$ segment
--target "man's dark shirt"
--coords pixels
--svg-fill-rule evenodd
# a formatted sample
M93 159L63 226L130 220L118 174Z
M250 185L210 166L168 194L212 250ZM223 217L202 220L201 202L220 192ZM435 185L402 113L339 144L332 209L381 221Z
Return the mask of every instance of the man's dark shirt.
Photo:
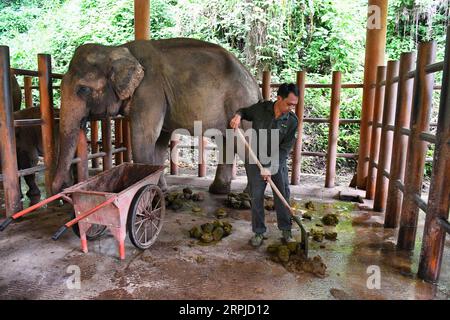
M258 150L259 148L259 130L263 129L267 130L267 155L271 157L271 141L270 137L271 133L271 129L279 129L279 162L280 166L285 165L288 156L297 138L297 133L298 119L294 112L289 112L281 115L279 118L275 119L274 108L274 102L270 101L261 101L249 107L239 109L236 113L240 115L243 120L252 121L252 128L257 132ZM270 167L270 162L267 164L263 164L264 167Z

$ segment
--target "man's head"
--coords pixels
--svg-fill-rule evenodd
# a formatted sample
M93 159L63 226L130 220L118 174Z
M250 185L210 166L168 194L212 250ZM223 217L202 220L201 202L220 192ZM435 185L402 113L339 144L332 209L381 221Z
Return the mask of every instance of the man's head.
M282 113L286 113L293 109L294 110L296 109L295 108L298 103L299 89L298 88L295 84L291 83L287 84L288 83L284 83L280 85L280 86L277 93L277 104L279 108L279 109Z

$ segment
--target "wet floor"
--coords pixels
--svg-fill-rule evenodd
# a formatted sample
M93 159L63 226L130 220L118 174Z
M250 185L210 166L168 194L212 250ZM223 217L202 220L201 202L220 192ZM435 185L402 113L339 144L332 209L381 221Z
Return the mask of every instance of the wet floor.
M209 180L200 178L170 177L168 181L172 190L180 190L186 186L205 193L206 201L195 203L203 210L193 213L189 202L180 210L167 210L162 230L154 245L146 251L137 250L127 238L126 245L126 259L120 262L115 239L108 234L98 240L89 242L89 251L86 255L79 250L79 238L68 231L59 241L50 240L53 233L67 221L68 207L49 207L12 225L0 235L0 254L2 265L0 272L0 298L9 299L255 299L450 299L450 241L447 240L439 286L426 283L416 278L423 225L423 215L420 220L417 243L414 253L397 251L395 247L396 231L382 228L384 215L359 209L357 204L333 200L332 195L338 190L324 192L322 188L293 187L293 196L299 209L305 210L306 201L313 201L312 220L304 220L307 229L317 228L338 232L337 241L310 242L310 257L319 255L327 266L326 277L319 278L310 273L291 273L281 264L272 260L266 250L269 244L279 241L280 234L277 229L275 212L267 212L268 238L260 248L254 250L247 241L251 236L250 211L229 209L227 219L233 226L233 233L214 245L200 245L196 240L189 237L189 231L193 226L214 220L214 211L223 205L226 196L215 196L206 192ZM321 218L328 213L338 214L339 222L336 227L318 226L323 225ZM243 184L238 181L233 183L234 191L242 191ZM300 230L294 229L294 237L300 238Z

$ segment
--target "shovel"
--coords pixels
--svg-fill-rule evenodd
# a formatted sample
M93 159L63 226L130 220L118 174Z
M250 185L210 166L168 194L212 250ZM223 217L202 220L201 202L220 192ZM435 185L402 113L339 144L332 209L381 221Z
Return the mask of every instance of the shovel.
M300 228L301 232L301 243L299 244L299 248L304 251L305 257L308 257L308 233L302 224L300 218L295 215L295 209L292 208L281 193L272 180L270 175L267 180L269 183L272 189L277 195L282 202L288 209L291 215L291 218L297 223ZM261 164L251 148L239 128L234 129L238 134L239 137L245 145L246 148L249 152L249 154L253 161L256 163L260 170L264 169Z

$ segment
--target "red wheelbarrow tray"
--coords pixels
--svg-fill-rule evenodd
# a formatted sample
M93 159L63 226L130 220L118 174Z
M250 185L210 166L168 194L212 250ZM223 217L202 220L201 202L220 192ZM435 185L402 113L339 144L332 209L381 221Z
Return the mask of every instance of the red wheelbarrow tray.
M84 219L78 222L80 232L81 246L84 253L88 251L87 245L86 233L92 224L104 225L108 228L119 244L119 254L121 259L125 259L125 253L124 244L127 228L127 220L131 203L139 190L149 184L156 185L165 167L152 165L124 163L77 184L64 190L63 193L70 194L72 199L75 215L78 216L114 197L114 201L99 209Z

